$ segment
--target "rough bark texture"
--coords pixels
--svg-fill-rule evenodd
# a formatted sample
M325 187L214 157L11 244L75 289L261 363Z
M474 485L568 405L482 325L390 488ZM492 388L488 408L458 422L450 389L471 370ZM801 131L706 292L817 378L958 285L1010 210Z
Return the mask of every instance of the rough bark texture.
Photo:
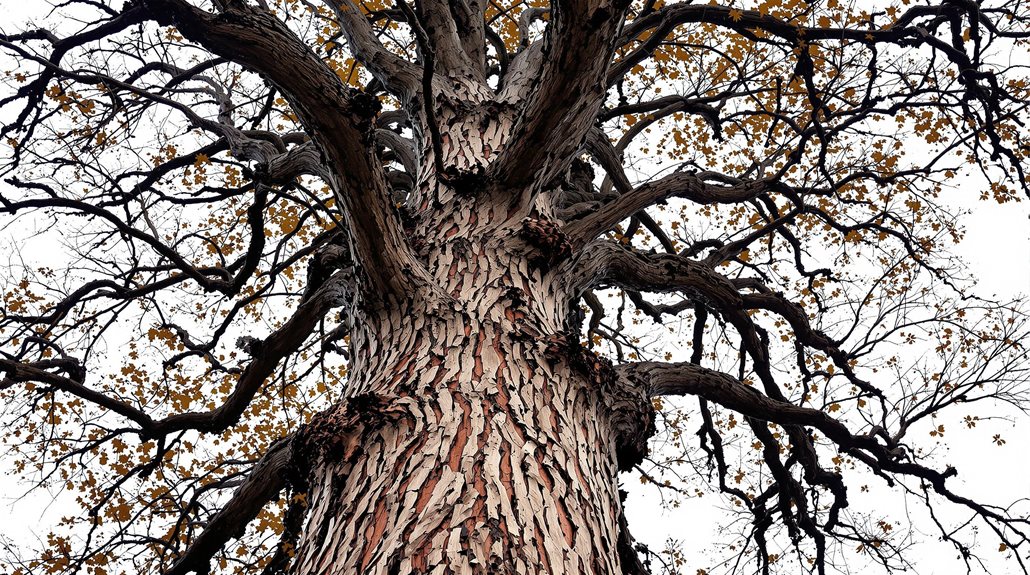
M360 312L351 336L353 352L349 401L311 425L310 513L299 546L297 573L621 573L615 540L620 515L613 408L603 388L610 385L577 360L576 349L562 338L565 297L550 275L531 263L532 248L521 239L522 223L490 208L475 212L464 210L444 225L427 251L436 277L452 300L449 305L426 308L393 306ZM333 438L348 437L341 446Z
M616 459L606 406L589 382L531 340L512 337L511 307L502 300L481 321L457 313L438 319L393 313L377 338L366 340L369 376L360 377L359 389L368 395L350 401L374 401L360 416L363 427L359 441L340 446L332 442L319 452L309 484L312 507L300 545L298 573L619 573L614 539L619 513L616 486ZM320 432L332 437L336 416L330 415L316 423Z
M850 525L842 456L882 476L918 478L925 492L969 509L999 536L1002 550L1030 544L1026 518L955 494L944 483L956 470L937 471L903 441L911 426L953 404L995 399L1023 406L1024 312L1001 305L980 308L998 322L987 337L939 305L909 272L919 269L954 287L930 254L953 222L934 202L943 165L896 172L900 142L882 134L885 110L909 114L919 132L949 128L950 152L976 159L983 174L1012 171L1023 186L1023 82L992 72L983 38L1027 38L1013 0L991 9L952 0L913 6L889 24L836 3L807 3L797 15L696 3L554 0L547 7L478 0L354 2L131 0L118 11L99 1L67 2L54 9L100 10L97 21L66 38L44 28L0 36L0 49L38 69L6 73L23 109L0 132L13 156L0 170L17 195L0 190L0 214L75 217L81 285L69 287L53 270L39 269L36 283L58 297L32 296L28 278L2 298L0 345L0 392L25 383L24 420L47 423L19 438L64 477L68 461L118 459L106 484L83 483L92 529L79 556L63 549L63 573L94 572L127 546L147 547L150 568L172 575L229 568L230 539L243 537L283 489L293 490L272 559L239 545L251 568L302 575L513 574L645 574L622 513L617 474L642 462L662 395L697 395L702 426L697 435L720 487L753 515L743 548L764 574L777 559L765 542L790 540L802 568L823 574L828 558L858 542L887 566L903 549ZM933 391L882 387L873 348L931 322L947 327L939 352L950 351L952 332L966 332L958 375L937 373ZM623 312L655 320L690 312L694 322L690 363L645 362ZM857 281L816 265L824 252L840 249L834 267L847 264L873 246L885 271L865 298L823 285ZM730 486L723 434L738 434L713 415L714 404L744 415L754 479ZM135 333L123 364L86 380L95 344L129 322ZM633 139L682 123L654 145L696 157L650 178L638 172L653 144ZM225 448L202 473L169 463L194 450L193 437ZM153 121L161 148L135 150L131 132L141 122ZM697 116L716 139L729 138L726 161L706 161L719 150L689 126ZM625 295L614 325L595 291L609 287ZM929 66L883 64L899 48L916 50ZM162 360L160 378L135 367L143 348ZM666 223L647 211L671 199L685 207ZM67 444L58 411L86 422ZM721 357L736 358L736 376L701 365ZM842 152L858 141L874 150L871 163ZM609 342L619 367L582 345ZM241 435L262 428L261 447L240 446ZM116 535L93 547L92 535L118 523ZM262 340L248 334L255 318L271 326ZM943 538L969 557L954 533L938 522ZM909 309L937 309L933 320L909 318ZM166 473L174 490L145 483ZM863 319L861 307L895 310ZM833 314L854 307L854 326ZM605 174L599 187L587 155ZM1004 360L998 379L986 365ZM650 303L657 292L679 301ZM120 316L139 302L139 317Z

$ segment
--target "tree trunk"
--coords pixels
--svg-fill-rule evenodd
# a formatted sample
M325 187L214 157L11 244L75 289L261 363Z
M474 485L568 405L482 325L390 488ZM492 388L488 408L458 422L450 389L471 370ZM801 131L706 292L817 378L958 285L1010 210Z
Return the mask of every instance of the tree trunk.
M486 245L458 239L441 243L432 257L458 308L380 310L366 315L353 330L349 402L315 422L308 444L318 444L309 481L310 513L299 545L298 574L493 573L620 573L615 541L620 511L616 483L617 464L608 408L597 388L539 334L560 334L560 297L541 289L541 272L531 270L528 260Z
M620 573L616 545L619 506L616 482L616 458L607 410L585 379L532 343L513 336L503 321L474 319L457 314L445 319L396 313L388 329L366 340L369 378L360 383L365 405L356 409L354 397L348 406L361 412L363 432L352 436L353 443L333 446L319 458L309 483L310 513L299 548L298 574L491 573Z
M635 422L645 436L650 430L648 401L619 401L610 364L581 348L567 326L571 290L560 270L563 237L550 222L547 205L521 206L503 197L486 202L475 187L483 167L512 126L503 109L468 107L458 116L441 96L437 102L443 164L433 161L433 144L424 132L419 183L409 200L432 214L412 224L408 237L433 277L435 297L421 297L401 303L368 297L353 306L347 400L315 419L306 431L299 466L307 470L308 515L298 543L294 571L301 575L444 573L622 574L618 545L621 511L617 483L619 459L627 459L622 421ZM447 177L435 177L441 165Z

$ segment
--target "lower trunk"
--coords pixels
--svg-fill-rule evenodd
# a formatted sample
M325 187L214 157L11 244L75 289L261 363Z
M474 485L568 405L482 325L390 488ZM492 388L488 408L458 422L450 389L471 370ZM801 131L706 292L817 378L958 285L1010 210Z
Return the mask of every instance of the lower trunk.
M347 405L320 417L309 429L308 517L298 545L294 571L300 574L341 574L478 573L621 574L617 544L620 509L612 407L583 367L560 353L563 346L526 334L519 300L509 291L475 317L459 311L448 315L394 313L353 335L352 390Z

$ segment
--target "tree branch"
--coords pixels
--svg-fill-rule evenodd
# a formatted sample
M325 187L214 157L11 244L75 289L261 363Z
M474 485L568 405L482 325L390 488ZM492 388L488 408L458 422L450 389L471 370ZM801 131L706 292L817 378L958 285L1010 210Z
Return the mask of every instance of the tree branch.
M352 53L373 75L378 81L403 102L410 102L420 90L420 74L419 66L396 55L385 48L374 33L371 25L362 13L358 5L352 0L328 0L327 4L333 9Z
M344 212L352 240L352 252L377 291L402 295L415 293L417 284L429 275L411 252L403 235L402 226L392 208L386 176L374 153L372 119L379 110L378 99L347 88L336 74L279 20L264 10L235 3L220 14L214 15L195 8L180 0L142 0L159 23L175 25L187 38L224 57L265 75L285 96L333 168L331 182Z
M506 147L491 167L489 175L504 189L521 191L533 186L544 187L567 168L592 125L603 102L606 89L603 79L614 50L614 42L627 4L619 0L555 0L551 8L551 20L542 42L543 64L529 97L520 114Z
M240 537L249 523L253 520L267 503L274 501L286 486L289 467L292 462L294 436L289 436L277 442L266 452L249 473L245 481L234 493L232 497L208 522L200 534L164 575L184 575L189 572L208 573L211 558L232 538Z
M341 305L347 297L349 278L347 272L336 272L320 289L302 303L292 317L280 328L264 339L253 342L249 347L254 358L243 371L230 395L221 405L210 411L178 413L157 421L127 403L86 387L82 382L82 376L73 379L45 370L54 367L50 364L26 363L0 358L0 370L8 373L1 387L8 387L12 384L32 381L47 384L123 416L140 425L139 434L144 437L160 437L179 431L190 429L211 433L222 432L236 423L268 377L284 357L296 351L311 334L318 323L331 308Z
M605 205L595 212L566 226L565 230L574 249L584 246L588 242L613 227L621 221L643 209L672 197L679 197L699 204L722 203L739 203L753 198L772 189L770 181L762 180L731 186L717 186L706 183L695 174L677 172L656 180L640 185Z

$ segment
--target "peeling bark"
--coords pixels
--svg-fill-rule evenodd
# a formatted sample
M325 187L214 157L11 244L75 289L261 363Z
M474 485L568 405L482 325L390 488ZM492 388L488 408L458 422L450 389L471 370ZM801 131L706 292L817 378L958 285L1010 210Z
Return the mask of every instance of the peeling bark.
M346 387L340 401L259 457L228 463L240 478L236 492L217 514L186 505L156 559L169 573L206 572L213 557L287 487L293 490L279 547L263 564L267 573L400 575L409 573L646 574L623 513L617 475L643 461L654 426L653 397L690 394L700 397L702 447L717 463L720 487L753 512L759 569L769 570L765 534L776 515L802 557L802 537L814 542L813 571L825 570L826 537L871 543L838 519L849 501L841 473L821 466L814 431L877 474L917 477L928 490L973 511L1000 536L1003 549L1030 542L1025 521L957 495L944 485L954 472L921 465L901 440L911 424L969 396L942 377L937 398L913 415L887 405L887 392L858 377L857 362L888 336L854 350L821 328L817 315L777 289L773 243L786 242L800 278L833 280L831 269L806 269L807 247L792 230L806 216L858 244L866 231L901 244L914 264L948 280L922 256L931 249L889 209L863 222L820 207L834 196L853 207L869 201L840 196L853 183L889 185L917 174L832 171L819 160L821 184L803 184L789 175L818 142L824 156L833 137L888 109L907 113L925 106L922 86L893 98L869 95L910 82L876 83L877 45L928 48L954 68L971 133L954 135L990 142L993 158L1008 156L1026 188L1021 165L998 134L1007 94L979 59L981 23L991 32L995 16L955 2L913 7L888 26L805 27L763 12L682 2L632 11L625 0L561 0L521 11L511 55L483 0L418 0L370 13L362 2L333 0L311 10L311 23L334 17L340 35L309 44L290 19L261 1L132 0L118 13L98 2L68 3L105 10L111 18L63 39L45 29L0 36L0 48L40 67L35 77L12 73L25 108L1 131L14 153L12 165L29 176L6 179L25 197L0 198L0 214L42 210L83 216L110 232L95 251L120 237L131 257L126 267L83 252L84 269L116 269L70 290L41 312L0 313L0 328L16 327L0 360L0 390L33 382L33 406L67 394L124 421L109 437L129 434L159 444L153 461L122 474L91 512L95 518L127 478L149 474L188 432L216 437L241 423L269 387L292 385L291 361L331 350L347 357ZM723 95L625 96L621 80L689 22L717 26L782 50L804 83L813 128L778 110L764 147L780 150L740 173L682 172L631 182L626 154L635 137L682 113L701 117L720 140L723 121L742 126L735 99L763 100L744 77ZM140 399L87 379L86 361L66 355L61 343L127 304L147 299L178 346L165 368L192 358L235 379L220 403L153 414ZM97 102L72 100L64 85L102 86L108 125L129 108L141 118L164 106L212 141L183 154L169 143L147 168L114 175L96 193L62 190L35 175L55 166L97 171L84 159L114 143L88 125L69 134L67 157L28 146L37 127L52 133L47 106L90 111ZM604 334L622 360L623 323L610 329L595 289L616 288L655 322L693 308L695 325L691 364L639 362L617 366L583 346L581 300L592 312L586 335ZM882 407L880 424L859 432L808 404L808 389L794 404L775 368L765 316L790 331L804 379L840 377ZM726 484L727 462L708 402L742 414L773 483L755 496ZM698 204L727 204L752 215L743 230L695 239L670 233L645 211L672 198ZM840 40L871 53L865 101L815 84L814 43ZM117 77L117 68L61 67L67 52L80 47L97 63L124 49L114 36L140 26L170 27L158 59ZM192 206L210 200L240 202L236 229L159 231L147 213L169 202ZM210 293L233 314L207 337L165 320L161 304L170 288ZM267 303L284 282L292 311L262 339L229 329L241 308ZM705 318L721 321L740 358L737 377L704 368ZM214 161L227 167L225 188L180 195L160 188L193 166L198 186ZM338 38L374 80L361 91L330 57ZM285 203L327 224L306 239L275 205ZM215 55L180 69L168 47L183 42ZM242 67L264 91L221 86L216 78L237 75ZM639 114L616 144L604 123ZM240 361L217 359L226 338L239 337ZM665 253L632 245L637 232L647 229ZM745 253L768 239L769 262L751 263ZM831 369L818 375L807 364L817 350ZM797 134L772 147L778 121ZM679 302L651 304L647 293L676 294ZM269 124L273 112L289 118L288 134ZM308 266L302 289L292 285L294 266ZM599 190L585 152L607 175ZM183 94L210 95L215 113ZM90 548L66 572L87 571ZM531 42L531 26L547 16L542 38ZM618 88L619 105L603 110L610 87ZM217 233L246 239L219 247ZM767 422L784 426L785 440L771 434ZM235 124L252 107L249 129ZM94 304L108 309L75 320ZM1005 335L999 352L1021 337ZM770 175L781 151L786 165ZM892 434L887 417L902 415ZM51 45L44 57L32 45Z
M303 462L310 505L293 568L298 574L353 573L621 573L626 551L619 548L621 508L616 474L640 460L653 429L650 400L636 389L622 393L610 362L580 347L575 336L566 336L571 285L555 264L569 256L562 231L545 216L525 220L501 205L479 202L459 185L427 187L432 175L425 173L419 190L425 210L437 205L450 216L421 219L410 232L421 240L420 255L445 300L410 299L400 305L366 301L351 308L349 398L315 420L306 433ZM505 131L475 112L444 121L444 131L464 130L460 137L443 139L447 167L485 160L490 154L490 138L471 135ZM422 169L434 164L423 156Z
M347 411L330 413L318 422L321 446L311 457L308 481L311 505L295 567L297 573L621 573L616 539L621 511L617 492L618 446L615 429L625 423L581 358L538 335L559 331L554 295L542 289L539 275L524 261L482 247L457 254L447 249L449 277L458 310L385 310L363 317L352 335L353 370ZM355 411L356 400L367 408Z

